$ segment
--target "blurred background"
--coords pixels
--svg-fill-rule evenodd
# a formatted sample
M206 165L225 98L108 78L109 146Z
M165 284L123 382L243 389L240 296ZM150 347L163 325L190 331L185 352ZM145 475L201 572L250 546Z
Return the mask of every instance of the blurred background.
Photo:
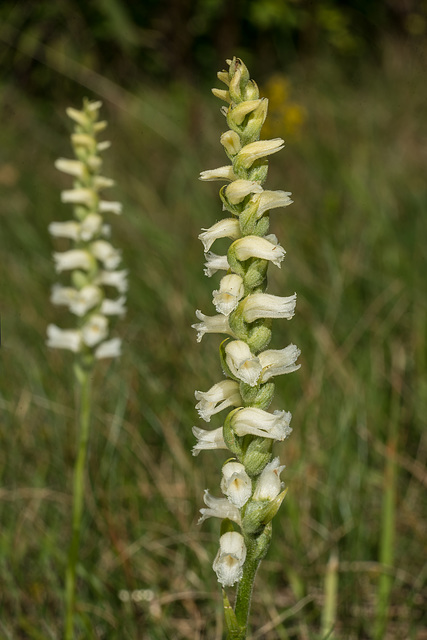
M88 463L86 505L79 574L79 638L146 640L222 639L223 631L221 592L211 567L220 536L218 520L196 525L204 488L219 496L221 452L191 457L193 423L202 426L194 408L194 389L206 390L221 377L217 348L221 336L208 336L198 345L191 327L196 307L212 315L211 293L220 279L203 277L203 248L196 235L222 217L217 183L199 183L198 172L226 164L218 136L226 129L218 100L209 92L228 57L241 56L271 104L262 137L284 137L286 150L272 157L266 188L292 191L294 205L271 213L271 228L288 252L281 271L270 267L269 292L279 295L298 293L297 314L291 323L275 321L273 349L296 343L302 351L300 371L278 380L274 407L292 411L293 435L275 449L286 468L282 476L290 490L275 522L273 543L257 577L252 608L252 639L281 640L341 639L426 639L426 417L427 413L426 334L427 140L427 2L412 0L193 0L113 0L3 1L0 6L0 250L0 291L2 326L0 405L0 638L8 640L61 638L63 577L70 531L71 477L76 438L71 354L45 347L46 325L53 322L65 328L72 320L48 300L55 277L48 223L71 217L71 208L60 203L60 191L71 183L52 166L57 157L71 157L67 105L79 108L83 97L102 100L112 149L105 154L105 174L117 180L109 198L124 202L124 215L113 220L113 244L123 249L123 263L130 273L128 313L114 329L124 340L124 354L117 363L99 363L94 382L96 400Z

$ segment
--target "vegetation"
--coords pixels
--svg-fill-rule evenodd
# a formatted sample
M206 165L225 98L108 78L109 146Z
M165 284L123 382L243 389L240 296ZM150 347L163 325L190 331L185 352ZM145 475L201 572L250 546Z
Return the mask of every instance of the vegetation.
M54 160L69 153L65 106L80 106L82 95L102 100L114 151L105 157L105 172L117 179L114 196L123 203L123 216L114 220L115 238L130 274L128 313L120 323L124 356L112 364L100 362L95 375L96 407L89 452L79 573L80 638L146 640L221 639L223 631L221 593L211 566L218 539L218 523L209 520L202 529L196 526L203 488L217 485L217 461L202 452L197 461L191 456L192 424L199 424L192 390L208 388L221 371L211 340L196 347L192 324L196 307L208 309L212 301L201 266L200 228L218 220L217 186L198 183L198 171L219 166L224 162L216 137L223 123L216 100L189 81L135 84L131 89L119 77L94 73L92 66L56 57L42 68L53 94L27 90L5 73L1 86L2 144L0 170L2 339L0 405L0 638L18 640L59 639L63 623L63 574L70 537L69 518L75 439L72 354L48 350L44 342L48 322L61 323L62 311L49 303L49 289L55 280L47 225L68 215L58 196L67 181L54 169ZM295 322L275 324L273 349L293 341L302 351L300 371L277 383L276 408L292 406L294 433L277 451L286 467L284 477L289 490L276 521L272 545L259 573L252 606L252 640L371 639L421 639L426 620L424 548L427 520L425 509L427 306L424 290L427 187L425 181L425 44L421 37L410 40L382 37L380 62L363 56L353 74L327 51L304 54L285 67L263 67L264 95L286 85L288 103L299 115L295 121L280 103L272 134L286 138L287 149L269 167L269 188L292 190L294 205L272 217L272 229L288 252L281 272L270 274L274 293L299 292ZM207 82L215 86L216 59Z

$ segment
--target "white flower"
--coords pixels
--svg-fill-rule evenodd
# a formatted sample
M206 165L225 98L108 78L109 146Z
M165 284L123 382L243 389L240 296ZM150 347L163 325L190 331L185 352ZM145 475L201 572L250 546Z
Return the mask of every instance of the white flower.
M259 194L255 194L251 199L252 202L257 202L258 206L256 214L256 218L258 219L267 211L271 209L288 206L293 202L290 198L291 193L279 190L273 191L266 190Z
M82 133L71 133L71 140L73 147L82 147L88 150L93 152L96 150L97 146L95 139L90 135ZM99 143L102 144L104 143Z
M49 232L52 236L57 237L69 238L76 241L79 237L80 228L80 224L76 221L67 221L65 222L53 222L49 224L48 228Z
M283 484L280 480L280 474L286 466L284 465L281 466L278 456L268 463L259 476L253 496L253 500L257 501L262 500L267 500L272 501L277 497L283 488Z
M122 296L115 300L105 299L102 301L101 310L100 308L101 313L107 315L107 316L111 315L115 315L122 316L126 313L126 309L124 305L126 301L125 296Z
M203 242L205 252L209 251L210 248L216 239L226 237L232 239L238 239L241 235L239 220L236 218L225 218L214 224L208 229L202 229L202 233L197 237Z
M269 140L262 140L250 143L243 147L238 154L236 160L238 164L248 170L256 160L279 151L284 147L284 141L280 138Z
M106 338L108 334L108 322L104 315L94 314L88 319L88 322L82 327L81 332L83 341L87 346L92 347L94 346Z
M53 324L49 324L47 328L47 346L53 348L67 349L75 353L80 351L82 342L82 336L78 330L63 330Z
M220 382L212 386L207 392L195 391L195 396L198 401L196 408L201 418L209 423L211 416L230 406L240 406L242 402L239 389L239 383L235 381L227 379Z
M296 365L295 363L301 352L295 345L291 344L281 350L266 350L258 355L259 360L262 367L261 380L263 383L269 380L271 377L293 372L299 369L301 365Z
M211 90L213 94L214 95L220 99L227 102L231 102L231 100L229 92L225 90L214 88L211 89Z
M97 347L94 354L96 359L113 358L121 356L121 340L118 338L114 338L104 342Z
M234 376L243 382L251 386L256 385L261 373L262 367L258 358L253 355L249 347L244 341L237 340L227 342L225 349L225 359L227 365Z
M252 490L252 483L250 478L247 473L243 464L236 462L228 462L223 466L222 471L221 489L225 496L226 495L230 502L240 509L248 500L251 496Z
M76 177L81 178L87 173L87 170L84 163L78 160L74 160L59 158L54 163L55 167L62 172Z
M250 323L261 318L281 318L290 319L294 316L296 301L296 293L288 297L283 297L262 293L255 293L246 297L242 303L243 309L243 317L246 322Z
M71 312L80 317L84 316L89 310L98 305L102 298L102 291L97 287L93 285L87 285L78 291L77 295L73 301L71 302L69 307Z
M253 257L271 261L280 268L280 264L284 258L286 252L280 245L274 244L265 238L254 236L246 236L237 240L231 245L238 260L243 261Z
M234 123L240 125L248 114L256 110L257 108L261 107L267 112L268 101L264 98L253 100L246 100L241 102L233 108L230 115Z
M85 188L74 188L76 189L61 191L61 202L66 203L81 204L86 206L89 208L95 206L97 200L97 196L95 192L91 189Z
M59 285L54 285L52 288L50 300L52 304L59 305L64 305L69 306L70 304L75 298L77 294L77 290L71 287L63 287Z
M80 224L79 236L82 240L86 242L91 240L100 232L102 228L103 220L101 216L97 213L91 212L84 218Z
M110 148L111 144L111 142L106 140L106 141L99 142L96 146L97 150L101 152Z
M102 291L97 287L93 285L87 285L78 290L71 287L62 287L58 285L53 285L51 297L51 303L59 305L65 305L69 308L71 312L80 317L84 316L87 312L98 304L102 298Z
M239 135L235 131L229 130L222 134L220 138L220 141L229 155L232 156L237 154L241 148L241 144Z
M242 409L237 410L232 417L231 422L232 428L238 436L243 436L249 434L260 437L269 438L276 440L283 440L290 434L292 430L289 426L291 418L291 413L284 411L276 411L272 414L261 409L251 407L247 407Z
M211 495L208 490L205 490L203 499L208 508L200 508L201 517L199 519L198 524L200 524L210 517L227 518L241 525L241 518L239 510L225 498L217 498Z
M97 240L91 244L91 249L94 255L97 259L101 261L106 269L115 269L121 261L121 252L113 247L110 243L104 240Z
M99 203L99 211L102 213L110 212L119 215L122 213L122 204L119 202L115 202L105 201L101 200Z
M66 110L67 115L78 124L84 126L82 127L87 127L90 122L87 115L83 111L70 107L69 106Z
M237 179L227 186L225 190L225 194L228 200L232 204L237 204L242 201L245 197L251 193L260 193L263 191L262 187L258 182L254 181L247 180L241 179Z
M94 102L90 102L87 107L89 111L94 112L98 112L101 107L102 107L102 102L100 101L92 101Z
M101 271L98 275L96 279L96 283L115 287L121 293L125 293L128 288L128 284L127 280L128 270L122 270L120 271Z
M219 270L225 270L227 271L230 267L228 261L227 256L222 256L215 254L212 252L205 253L206 259L204 273L207 277L210 277Z
M232 335L231 329L230 329L227 317L220 314L213 316L207 316L199 310L196 310L196 316L201 322L192 325L192 328L196 329L197 333L197 342L200 342L206 333L223 333Z
M238 177L234 174L232 165L226 165L228 166L221 167L217 169L203 171L200 175L199 179L205 181L223 180L227 180L231 181L236 179Z
M243 573L243 567L246 557L246 548L243 536L237 532L227 532L220 537L220 548L213 563L213 568L217 576L218 580L223 587L230 587L241 580Z
M237 307L239 300L244 296L244 286L243 279L238 274L228 274L221 279L219 290L213 291L213 302L217 312L227 316Z
M228 448L223 438L223 427L213 430L205 430L195 426L192 429L193 434L198 441L192 450L193 455L197 456L201 450L227 449Z
M97 191L114 186L115 185L115 181L111 179L104 176L98 175L93 178L93 183L94 187Z
M53 255L55 263L55 268L58 273L67 270L83 269L89 271L93 264L93 258L89 252L85 250L75 249L74 249L60 253L56 252Z

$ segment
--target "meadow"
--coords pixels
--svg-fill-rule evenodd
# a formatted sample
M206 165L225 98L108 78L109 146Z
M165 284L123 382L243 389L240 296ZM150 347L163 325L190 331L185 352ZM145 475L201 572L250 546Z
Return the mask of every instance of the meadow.
M329 621L336 621L330 640L426 640L427 605L425 548L426 532L427 301L424 280L427 269L426 103L425 50L402 41L384 41L381 64L366 60L355 73L344 72L328 55L293 63L285 73L260 78L261 95L271 95L268 136L284 136L286 149L271 159L267 188L292 191L294 205L271 213L271 227L288 253L280 271L271 271L270 286L276 295L298 294L297 313L292 323L276 322L273 349L294 342L302 350L300 371L279 381L274 407L292 411L293 434L277 449L286 468L282 476L290 490L275 521L273 543L257 577L252 608L252 640L308 640L325 638ZM225 129L218 102L207 90L184 83L143 85L130 92L98 75L75 77L77 109L83 95L102 101L112 147L105 157L105 173L118 183L107 195L123 202L124 215L112 220L115 245L123 248L123 261L131 276L126 316L115 328L124 341L123 356L113 364L99 362L94 381L96 402L91 433L79 573L80 637L110 640L221 640L223 633L221 591L211 567L218 543L218 521L196 525L205 487L218 495L221 453L192 457L192 426L200 422L194 407L194 389L208 389L221 375L217 352L220 336L210 336L197 345L192 328L196 307L210 314L212 283L203 276L203 250L197 234L222 216L217 184L198 182L198 172L225 164L218 136ZM11 82L1 84L2 149L0 159L2 378L0 389L0 638L7 640L44 640L61 638L63 577L70 531L71 478L75 439L72 354L47 349L45 341L47 323L67 324L67 313L49 304L49 290L55 280L48 223L71 215L58 197L69 181L52 166L56 157L70 157L69 128L64 104L33 100ZM60 81L60 70L51 70L52 82ZM212 87L218 83L212 68Z

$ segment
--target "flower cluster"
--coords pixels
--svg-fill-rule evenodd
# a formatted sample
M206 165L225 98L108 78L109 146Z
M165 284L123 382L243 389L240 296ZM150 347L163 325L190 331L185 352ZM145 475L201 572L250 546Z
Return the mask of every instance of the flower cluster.
M73 189L62 191L61 200L74 206L74 220L62 222L51 222L48 230L53 237L70 239L74 243L71 249L53 254L57 273L71 272L71 286L54 285L51 295L51 303L66 306L77 318L77 328L63 330L51 323L47 328L47 346L55 348L67 349L91 359L113 358L120 355L121 341L117 338L108 339L110 317L123 316L125 312L125 294L127 290L127 271L117 269L121 261L121 253L109 243L110 226L104 223L103 213L121 214L121 203L103 200L100 195L102 190L115 184L112 180L101 175L102 161L100 153L110 146L109 141L97 142L96 137L106 126L106 122L98 120L101 103L85 101L82 110L67 108L67 115L76 123L71 139L76 159L57 159L55 168L74 177Z
M267 114L268 100L259 97L258 88L240 59L227 60L230 69L218 73L218 78L227 86L225 90L213 89L213 93L229 105L221 109L229 128L220 139L231 164L201 173L201 180L221 180L226 183L220 190L223 209L231 214L200 234L206 255L205 274L210 277L220 270L225 272L213 294L213 302L217 315L205 315L199 309L196 313L199 322L193 325L199 342L206 333L219 333L227 336L220 346L221 365L226 377L206 391L195 391L198 412L203 421L210 422L212 415L231 408L221 427L211 430L194 427L193 432L197 441L192 453L197 456L201 450L227 449L233 457L223 465L221 487L224 498L216 498L206 490L200 523L212 515L224 519L219 551L212 565L222 586L232 586L243 578L246 562L257 563L264 557L271 537L271 522L286 494L279 475L284 468L272 452L273 441L282 441L289 435L291 414L285 410L268 411L274 392L273 377L298 370L299 348L292 344L282 349L267 349L271 336L272 318L292 319L295 310L296 294L284 297L266 293L266 273L270 263L280 268L286 253L274 235L268 233L270 210L291 205L290 192L264 190L262 186L267 176L268 162L266 157L281 150L284 145L283 139L259 140L261 130ZM218 238L228 238L232 241L226 255L217 255L210 249Z

